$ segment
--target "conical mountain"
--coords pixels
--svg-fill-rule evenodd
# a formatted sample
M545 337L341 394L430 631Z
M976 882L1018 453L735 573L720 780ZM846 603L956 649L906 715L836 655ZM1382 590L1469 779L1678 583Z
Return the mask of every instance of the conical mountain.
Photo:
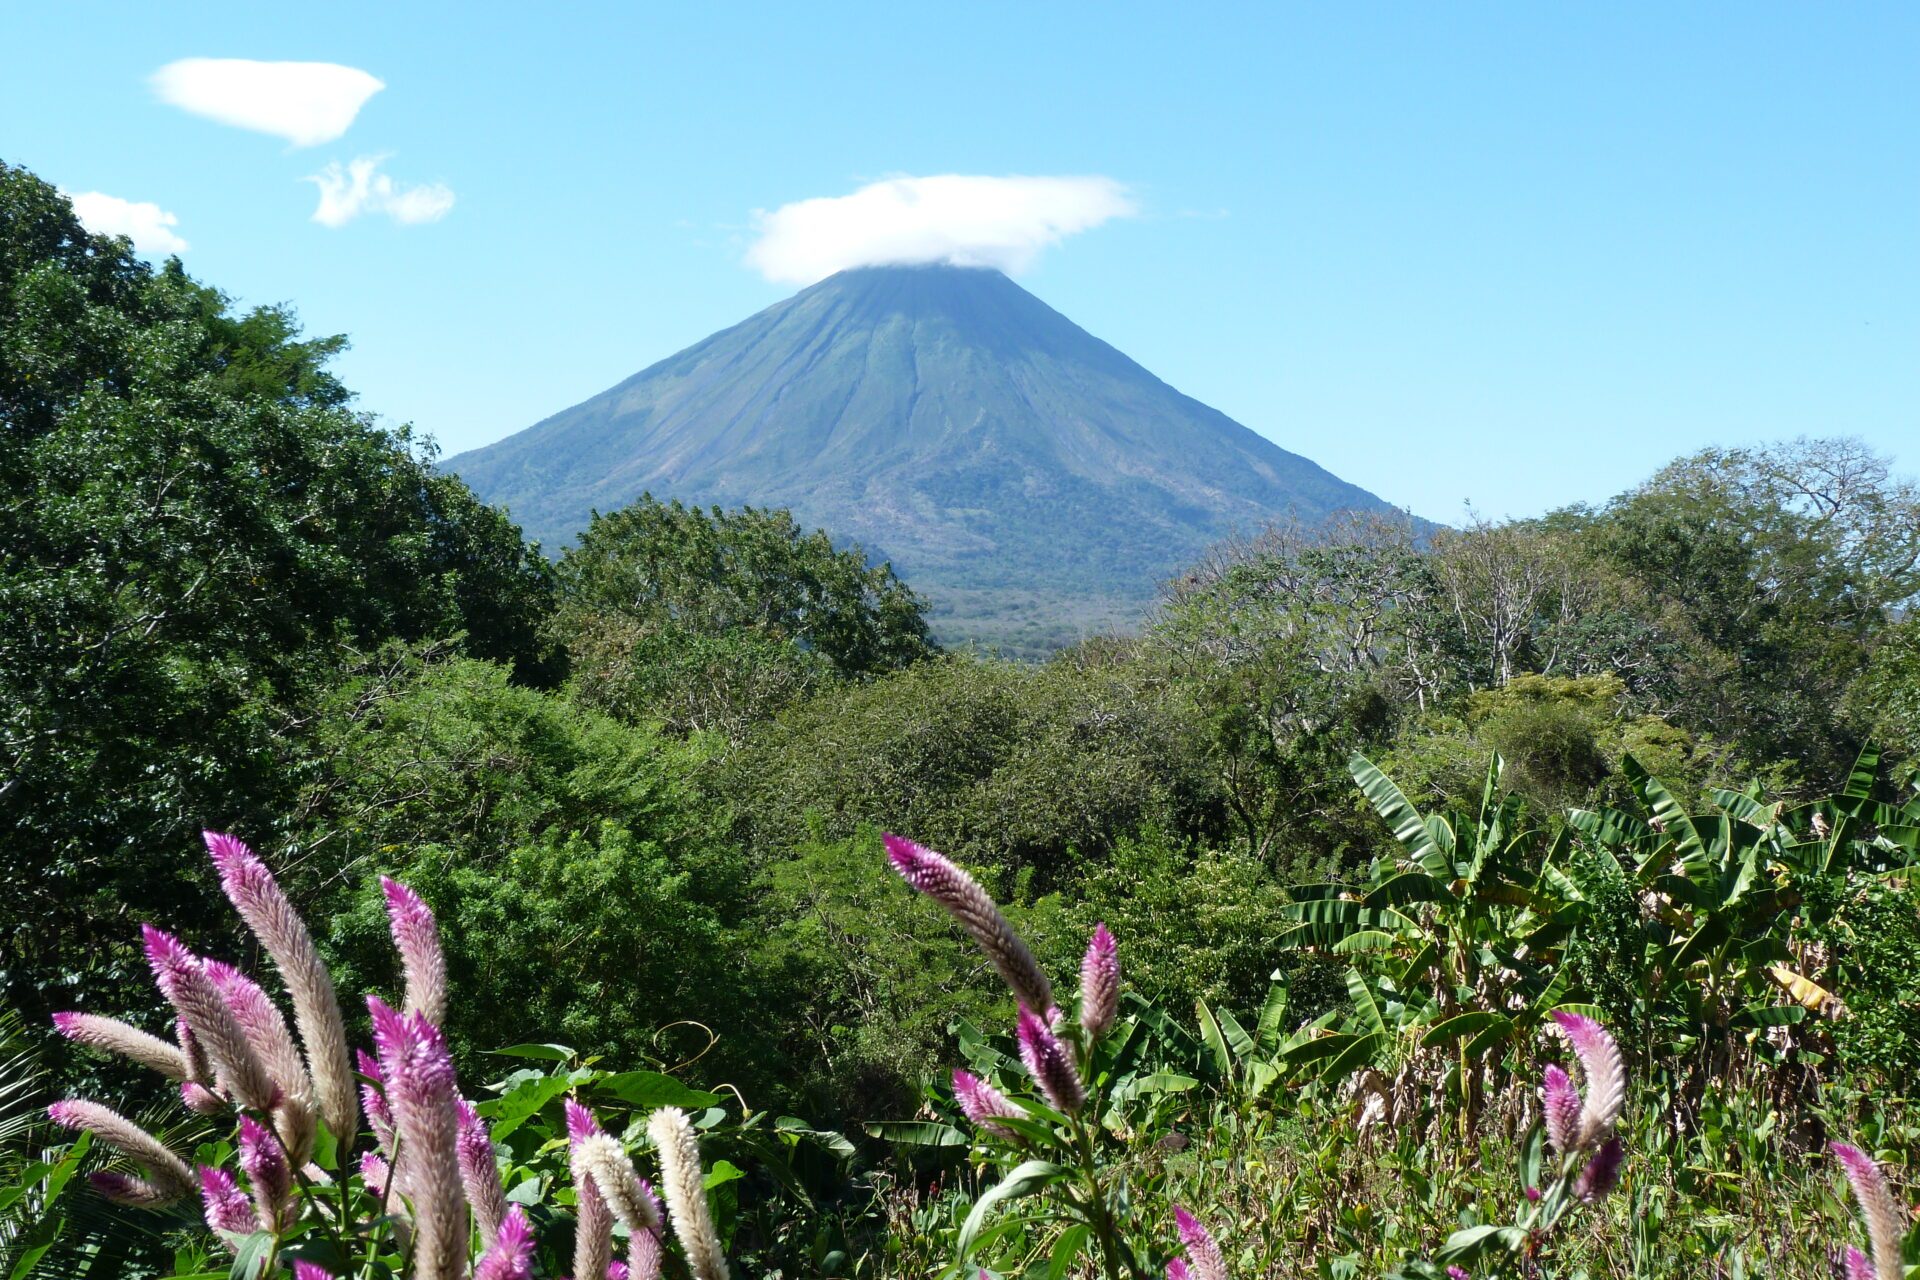
M485 500L505 504L530 535L555 548L572 540L595 508L608 512L647 492L688 502L790 507L801 521L886 558L949 619L948 633L1008 633L1023 612L1065 622L1115 621L1151 598L1157 583L1225 534L1289 515L1313 522L1340 510L1391 511L1390 505L1172 388L993 269L917 265L843 271L511 437L447 462Z

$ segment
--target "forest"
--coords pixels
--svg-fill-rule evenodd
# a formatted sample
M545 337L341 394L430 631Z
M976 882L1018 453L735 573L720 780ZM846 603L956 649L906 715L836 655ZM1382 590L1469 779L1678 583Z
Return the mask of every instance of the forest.
M1165 584L1149 618L1031 662L941 641L912 583L779 509L698 509L651 497L602 514L555 556L433 464L431 444L375 419L329 369L344 345L84 230L53 186L0 164L0 1170L0 1276L120 1276L1102 1277L1907 1276L1920 1260L1920 662L1920 486L1856 440L1829 434L1648 460L1643 483L1600 504L1437 530L1378 516L1248 530Z

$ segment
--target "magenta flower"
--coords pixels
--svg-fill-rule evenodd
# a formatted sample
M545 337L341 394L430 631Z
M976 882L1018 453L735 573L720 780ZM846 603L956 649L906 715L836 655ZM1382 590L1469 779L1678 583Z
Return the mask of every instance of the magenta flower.
M494 1242L484 1253L474 1273L474 1280L531 1280L534 1243L532 1230L523 1209L515 1204L502 1220Z
M468 1233L466 1200L457 1155L456 1079L450 1053L442 1033L420 1013L400 1014L376 998L368 997L376 1050L389 1102L393 1107L405 1171L405 1186L413 1202L415 1275L420 1280L458 1280L465 1272Z
M973 938L1022 1005L1044 1012L1054 1007L1050 984L1027 947L986 892L969 874L940 854L889 832L882 837L892 865L908 884L946 909Z
M260 1112L270 1111L282 1096L225 999L209 975L202 961L170 934L146 924L142 928L145 953L160 990L187 1023L196 1041L204 1046L221 1081L243 1107Z
M188 1079L188 1066L185 1056L177 1046L113 1018L77 1012L58 1012L51 1016L58 1033L73 1042L130 1059L176 1081Z
M456 1105L458 1126L457 1149L461 1177L474 1217L483 1248L491 1247L506 1213L506 1201L494 1150L488 1130L471 1102L461 1098Z
M1843 1261L1843 1272L1844 1280L1876 1280L1871 1261L1857 1247L1848 1246L1844 1252Z
M1450 1280L1471 1280L1470 1274L1465 1269L1455 1265L1451 1265L1446 1268L1446 1274Z
M1556 1064L1547 1066L1544 1074L1543 1109L1548 1139L1555 1153L1563 1156L1572 1151L1579 1133L1582 1100L1566 1071Z
M334 1280L333 1274L318 1264L305 1260L296 1260L294 1264L294 1280Z
M405 885L383 876L381 882L387 906L392 937L401 956L406 989L405 1008L407 1012L420 1012L436 1025L444 1021L447 998L446 965L434 916L424 901Z
M363 1152L359 1159L359 1169L361 1177L371 1195L384 1202L391 1195L392 1168L386 1160L371 1152Z
M1028 1007L1023 1005L1019 1011L1017 1033L1021 1058L1033 1080L1053 1107L1070 1115L1078 1113L1085 1101L1084 1087L1071 1052L1049 1026Z
M1192 1215L1180 1206L1175 1206L1174 1211L1177 1231L1192 1269L1192 1280L1228 1280L1228 1274L1223 1254L1207 1229Z
M1584 1091L1579 1130L1574 1145L1584 1148L1598 1145L1611 1130L1624 1106L1626 1083L1624 1066L1619 1048L1612 1036L1594 1019L1568 1011L1557 1011L1552 1015L1574 1048L1582 1067Z
M1589 1204L1598 1202L1611 1192L1618 1184L1625 1153L1625 1145L1619 1135L1607 1138L1590 1158L1574 1183L1573 1192L1578 1199Z
M202 833L228 898L275 962L292 1001L320 1116L332 1134L343 1139L356 1131L358 1114L343 1020L331 980L306 927L267 868L244 843L233 837L211 831Z
M987 1082L963 1070L955 1070L952 1077L955 1097L967 1118L985 1132L1002 1139L1013 1140L1018 1138L1017 1132L994 1122L1003 1118L1025 1119L1026 1113Z
M564 1106L570 1149L569 1166L576 1194L574 1274L578 1276L600 1276L611 1260L612 1212L602 1192L595 1182L583 1154L591 1143L606 1136L590 1109L568 1097Z
M249 1181L262 1228L278 1233L289 1226L293 1184L292 1175L284 1153L272 1132L249 1116L241 1116L239 1142L239 1162Z
M217 1233L250 1234L260 1227L253 1205L230 1173L223 1169L202 1165L198 1169L205 1219L210 1229Z
M202 962L205 973L219 991L280 1096L274 1110L275 1127L297 1161L304 1161L310 1152L315 1134L310 1081L284 1017L264 991L243 973L229 965L209 959Z
M195 1081L183 1081L179 1086L179 1091L183 1104L190 1110L199 1115L216 1115L226 1110L226 1103L205 1087Z
M590 1109L570 1097L564 1103L565 1120L570 1142L577 1144L589 1137L601 1134L603 1130Z
M1094 929L1081 966L1080 1001L1080 1020L1091 1041L1096 1040L1110 1028L1117 1017L1120 982L1120 971L1115 940L1103 922Z
M617 1260L609 1263L606 1272L607 1280L630 1280L631 1274L629 1267L624 1263Z
M1884 1174L1873 1159L1855 1147L1841 1143L1830 1143L1830 1150L1845 1174L1868 1227L1875 1280L1902 1280L1903 1268L1900 1257L1900 1217Z
M117 1174L100 1174L89 1179L103 1195L120 1202L143 1207L163 1207L189 1195L195 1182L191 1168L172 1151L133 1122L100 1103L70 1098L47 1107L48 1118L65 1129L91 1131L97 1139L119 1150L143 1169L146 1179Z
M1167 1280L1192 1280L1191 1272L1183 1259L1176 1257L1168 1262L1166 1270Z

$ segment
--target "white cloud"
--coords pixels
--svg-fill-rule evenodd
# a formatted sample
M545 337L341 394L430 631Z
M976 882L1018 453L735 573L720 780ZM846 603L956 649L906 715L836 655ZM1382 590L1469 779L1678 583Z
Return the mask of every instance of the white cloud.
M1026 269L1043 249L1070 235L1137 211L1124 185L1099 175L1062 177L939 175L895 178L866 186L849 195L805 200L754 214L759 238L748 250L747 261L770 280L805 285L854 266L945 262L957 265L995 267L1013 274Z
M68 197L80 222L90 231L99 234L129 237L138 252L152 254L176 254L188 250L189 244L171 229L178 225L177 216L150 202L135 202L98 192L83 192Z
M282 137L297 147L312 146L338 138L346 132L367 100L386 86L367 71L337 64L314 62L268 62L240 59L188 58L168 64L152 75L151 82L160 99L184 110L225 124Z
M330 227L339 227L363 214L385 214L400 224L415 224L436 221L450 211L456 201L453 190L441 183L402 186L387 175L377 171L385 157L359 157L345 166L331 161L321 173L305 179L318 185L321 195L312 220Z

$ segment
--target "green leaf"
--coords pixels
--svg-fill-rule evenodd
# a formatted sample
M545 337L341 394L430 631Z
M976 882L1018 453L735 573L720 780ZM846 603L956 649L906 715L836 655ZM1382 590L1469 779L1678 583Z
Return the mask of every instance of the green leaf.
M1231 1080L1233 1071L1233 1061L1221 1030L1211 1010L1204 1000L1196 1000L1195 1006L1197 1019L1202 1039L1207 1048L1215 1070L1221 1078Z
M1420 1044L1430 1047L1448 1042L1469 1034L1497 1027L1504 1031L1512 1028L1512 1020L1505 1015L1497 1012L1482 1010L1460 1014L1435 1024L1423 1035Z
M718 1159L705 1174L703 1185L708 1191L723 1185L746 1177L745 1172L725 1159Z
M692 1088L668 1075L649 1071L632 1071L609 1076L598 1082L595 1087L641 1110L651 1111L668 1105L691 1111L715 1106L721 1102L721 1095Z
M234 1259L228 1273L229 1280L255 1280L262 1275L270 1254L275 1246L276 1238L271 1232L259 1231L247 1236L238 1243Z
M1052 1184L1068 1172L1061 1166L1044 1160L1029 1160L1016 1167L976 1202L964 1223L956 1244L956 1250L961 1261L967 1258L985 1223L988 1213L1001 1202L1031 1195Z
M1076 1260L1083 1250L1090 1236L1090 1229L1086 1223L1075 1223L1062 1232L1050 1254L1046 1276L1047 1280L1064 1280L1070 1273Z
M1355 1012L1364 1027L1370 1032L1385 1037L1388 1030L1378 1005L1359 971L1351 968L1346 973L1346 986L1355 1007Z
M1277 1050L1281 1030L1289 1004L1289 990L1285 983L1275 981L1270 984L1268 993L1257 1020L1256 1047L1259 1054L1270 1056Z
M500 1098L488 1104L487 1116L490 1133L496 1142L503 1139L572 1087L573 1082L569 1074L555 1074L537 1077L524 1081Z
M575 1051L567 1046L556 1044L534 1044L530 1043L510 1046L502 1049L489 1051L492 1056L502 1056L560 1062L570 1062L575 1056Z
M1348 762L1348 769L1371 805L1392 830L1395 837L1429 873L1438 876L1450 876L1452 872L1449 858L1439 845L1422 816L1391 779L1363 755L1356 753Z
M969 1142L967 1134L954 1126L936 1121L908 1120L867 1122L863 1127L868 1135L899 1146L936 1147L965 1147Z

